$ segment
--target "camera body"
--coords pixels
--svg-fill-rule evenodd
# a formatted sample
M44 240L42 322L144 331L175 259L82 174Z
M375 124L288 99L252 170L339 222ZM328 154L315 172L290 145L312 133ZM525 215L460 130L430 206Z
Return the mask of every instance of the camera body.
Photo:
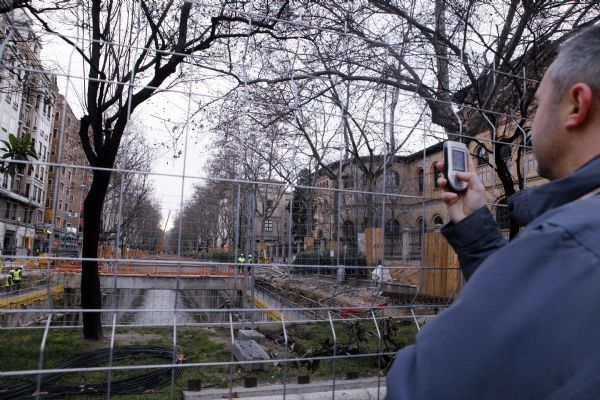
M467 172L468 158L468 150L464 143L452 141L446 141L443 146L444 160L444 175L448 182L450 189L456 192L460 192L466 190L468 186L468 182L459 180L456 176L458 172Z

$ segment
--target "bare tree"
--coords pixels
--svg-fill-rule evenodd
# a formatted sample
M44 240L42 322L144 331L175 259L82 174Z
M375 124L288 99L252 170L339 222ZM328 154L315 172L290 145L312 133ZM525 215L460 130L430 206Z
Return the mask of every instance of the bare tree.
M431 0L423 2L396 0L372 0L368 3L336 2L303 2L302 23L316 28L308 30L298 41L298 46L279 47L280 52L294 53L297 60L292 68L278 74L276 70L261 67L251 79L239 80L246 85L276 85L283 82L314 82L324 79L332 79L359 84L374 84L401 91L401 95L419 99L428 107L428 116L434 124L441 126L450 137L469 142L472 137L487 130L495 130L498 134L494 141L481 143L494 157L494 165L506 197L525 184L521 170L517 168L517 177L513 176L501 149L506 145L524 143L523 130L529 123L535 82L540 79L558 46L582 28L600 20L600 5L596 2L566 2L557 0L529 1L501 0L492 2ZM519 230L516 226L511 226L511 236ZM345 104L344 92L337 103Z
M180 67L189 56L206 54L226 41L266 33L274 28L275 21L256 17L248 27L249 20L235 11L249 11L267 16L281 18L287 7L287 1L272 2L262 1L250 4L245 2L214 2L214 6L194 7L194 2L163 2L145 1L133 2L118 0L86 0L78 10L74 22L88 40L80 47L65 35L58 35L74 47L87 66L85 114L81 120L80 138L88 160L93 168L93 181L84 205L84 233L81 289L83 309L98 309L102 306L98 273L97 252L101 214L113 167L123 135L131 114L141 105L158 92L167 83L172 86L178 82ZM85 339L99 339L102 335L100 312L84 312L83 317L83 330ZM41 13L34 7L26 6L46 30L56 33L49 13Z
M124 141L119 150L114 166L121 171L112 175L105 199L102 222L101 241L116 244L116 236L119 232L121 246L128 245L142 246L150 250L150 243L157 238L160 228L156 220L156 214L160 215L160 209L153 197L153 187L148 174L151 170L154 154L147 143L141 126L138 123L131 121L124 135ZM159 243L154 243L155 248Z

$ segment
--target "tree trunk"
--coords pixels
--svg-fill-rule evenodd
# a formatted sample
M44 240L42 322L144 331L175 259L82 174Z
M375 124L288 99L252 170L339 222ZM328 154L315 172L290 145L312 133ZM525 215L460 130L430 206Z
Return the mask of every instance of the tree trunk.
M84 259L91 259L82 261L81 288L81 301L83 310L92 309L102 309L102 300L97 261L99 238L102 210L111 175L110 171L102 171L94 170L92 184L89 192L84 202L84 230L82 255ZM85 339L94 340L99 340L102 336L102 331L101 312L83 312L83 333Z
M496 144L494 152L495 156L495 160L497 168L496 169L497 174L501 181L502 186L504 190L504 196L506 200L514 194L516 193L514 186L514 182L511 174L507 167L506 162L502 157L500 153L500 146ZM519 227L517 223L510 217L509 234L509 240L514 239L519 232Z

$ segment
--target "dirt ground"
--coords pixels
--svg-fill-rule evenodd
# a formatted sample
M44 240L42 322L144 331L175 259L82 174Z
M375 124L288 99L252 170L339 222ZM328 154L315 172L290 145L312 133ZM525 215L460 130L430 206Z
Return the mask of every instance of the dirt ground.
M299 277L275 277L270 280L271 284L281 289L301 295L319 302L323 306L330 306L343 309L366 307L373 307L391 305L388 298L381 295L381 292L374 285L368 286L356 286L345 282L338 286L335 285L335 278L326 278L314 276L301 276ZM390 308L385 308L380 311L380 316L389 317L397 317L410 315L410 310L406 309Z

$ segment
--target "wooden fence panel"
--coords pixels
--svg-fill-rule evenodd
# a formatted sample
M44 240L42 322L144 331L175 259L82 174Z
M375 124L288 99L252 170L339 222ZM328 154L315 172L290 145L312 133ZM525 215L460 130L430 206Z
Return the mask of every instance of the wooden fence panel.
M463 283L462 274L460 270L457 255L439 231L434 231L425 233L424 242L424 263L422 267L424 268L424 278L421 293L428 296L450 298L455 296L462 287Z

